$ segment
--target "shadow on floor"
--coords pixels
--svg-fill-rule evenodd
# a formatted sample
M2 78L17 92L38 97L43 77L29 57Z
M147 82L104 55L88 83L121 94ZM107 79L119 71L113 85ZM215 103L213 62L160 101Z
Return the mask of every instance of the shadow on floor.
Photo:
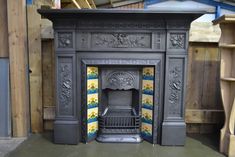
M196 140L200 142L204 145L207 146L216 151L219 151L219 145L220 141L219 143L220 138L218 137L220 137L219 133L216 133L212 134L187 134L188 137Z
M143 142L139 144L135 144L99 143L95 141L90 143L86 144L81 143L77 145L63 145L53 144L52 139L52 132L48 132L43 134L35 134L29 137L29 139L22 143L18 148L7 155L7 157L69 157L123 157L199 157L203 156L208 157L225 157L218 152L218 146L215 139L219 137L215 135L188 135L185 146L181 147L153 145L147 142Z

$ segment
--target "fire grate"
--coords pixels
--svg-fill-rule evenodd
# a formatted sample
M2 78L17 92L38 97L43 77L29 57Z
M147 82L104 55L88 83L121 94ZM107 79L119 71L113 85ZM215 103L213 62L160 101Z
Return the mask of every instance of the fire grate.
M121 113L124 113L119 111L120 112L119 113L119 115L115 114L115 112L119 112L118 111L111 111L107 113L107 114L99 116L99 127L100 133L109 133L111 134L116 133L120 134L135 133L139 133L140 131L140 125L141 119L140 115L127 115L129 114L124 115L120 114Z

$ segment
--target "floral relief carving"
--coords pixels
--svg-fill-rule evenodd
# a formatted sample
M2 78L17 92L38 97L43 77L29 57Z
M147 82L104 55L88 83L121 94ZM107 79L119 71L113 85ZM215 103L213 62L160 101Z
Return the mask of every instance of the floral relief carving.
M95 33L93 34L92 35L92 45L93 47L104 48L151 48L151 35L148 33L141 33L137 34L129 33Z
M71 63L61 63L59 67L59 102L60 114L67 115L73 114L72 113L72 71L72 67Z
M180 66L175 65L170 69L169 74L169 100L168 98L169 106L169 114L173 116L179 116L180 113L179 108L180 110L180 105L182 90L182 70ZM176 63L178 63L177 61Z
M72 32L59 32L58 35L58 48L72 48L73 46L73 42L72 44L73 40L73 36Z
M172 49L184 49L185 47L185 34L181 33L171 33L170 36L170 43L169 48Z

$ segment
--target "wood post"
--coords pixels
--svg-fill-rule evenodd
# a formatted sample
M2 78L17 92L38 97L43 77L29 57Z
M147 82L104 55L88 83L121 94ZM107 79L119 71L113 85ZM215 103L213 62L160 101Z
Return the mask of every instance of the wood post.
M37 13L37 7L33 5L29 5L28 7L27 5L27 15L28 35L28 41L29 61L29 68L31 71L29 80L30 84L30 101L31 121L31 131L34 133L42 132L43 130L43 119L42 98L42 63L41 42L41 18L40 14Z
M8 37L7 20L7 5L5 0L0 0L0 33L1 31L0 36L0 48L1 46L0 53L0 58L4 57L5 58L9 56L8 51Z
M28 78L28 65L27 46L27 42L26 19L26 0L8 0L7 3L8 26L9 44L9 49L10 71L11 97L12 118L13 136L16 137L23 137L27 136L29 129L29 98L28 85L29 87Z

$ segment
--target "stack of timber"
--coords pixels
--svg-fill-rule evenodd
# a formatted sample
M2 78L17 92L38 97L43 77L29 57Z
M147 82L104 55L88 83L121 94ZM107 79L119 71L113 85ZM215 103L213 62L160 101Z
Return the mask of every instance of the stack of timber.
M235 15L225 15L214 21L213 20L214 24L219 24L222 32L221 37L219 43L219 49L221 54L220 77L221 96L222 96L224 110L225 112L225 119L224 126L221 130L220 135L220 150L223 154L224 153L230 157L235 157L235 102Z

